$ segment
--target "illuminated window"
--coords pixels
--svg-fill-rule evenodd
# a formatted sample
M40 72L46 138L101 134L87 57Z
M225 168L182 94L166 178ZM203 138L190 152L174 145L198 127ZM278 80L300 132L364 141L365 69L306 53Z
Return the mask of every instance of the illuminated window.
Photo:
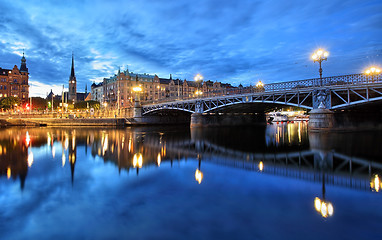
M3 97L3 94L0 94L0 98Z
M4 97L7 97L7 94L4 94Z

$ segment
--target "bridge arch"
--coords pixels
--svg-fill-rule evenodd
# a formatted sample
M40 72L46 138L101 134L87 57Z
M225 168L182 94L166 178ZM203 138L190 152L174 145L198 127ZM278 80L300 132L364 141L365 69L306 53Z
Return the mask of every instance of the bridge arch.
M229 107L242 105L257 104L264 104L265 107L262 108L266 108L266 107L270 108L282 106L288 106L299 107L307 109L312 109L312 107L298 104L292 103L287 103L279 101L253 101L249 102L235 102L222 105L216 106L209 108L203 112L212 112L217 110L222 109Z

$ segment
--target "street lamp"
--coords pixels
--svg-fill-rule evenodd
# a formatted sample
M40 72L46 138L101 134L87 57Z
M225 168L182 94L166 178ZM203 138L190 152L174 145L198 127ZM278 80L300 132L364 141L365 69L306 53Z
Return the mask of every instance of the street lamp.
M200 96L202 92L199 90L200 84L200 83L203 79L203 76L201 74L197 74L194 78L194 79L197 84L197 97L199 94Z
M261 82L263 81L258 81L256 85L256 89L259 91L265 90L264 89L264 83Z
M315 62L319 62L319 66L320 66L319 70L320 76L320 86L322 86L322 69L321 65L322 61L327 60L327 58L329 54L328 52L322 49L318 49L312 56L313 61Z
M371 75L372 79L372 82L374 82L374 76L377 75L377 76L381 73L381 69L380 69L377 67L373 67L375 66L371 67L365 71L366 76L367 75ZM378 76L377 79L378 81Z

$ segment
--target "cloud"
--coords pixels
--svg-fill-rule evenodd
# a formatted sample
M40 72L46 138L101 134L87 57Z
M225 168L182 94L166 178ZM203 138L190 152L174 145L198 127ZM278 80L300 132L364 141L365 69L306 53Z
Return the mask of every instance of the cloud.
M72 50L75 57L75 67L79 90L83 90L85 85L95 80L110 76L116 72L120 66L136 72L157 74L161 77L167 77L171 72L176 77L192 79L195 74L200 72L208 79L233 83L251 84L254 78L261 76L265 82L273 82L317 77L317 67L309 59L310 54L318 47L326 47L331 55L324 67L324 74L335 75L357 73L371 63L382 63L382 57L380 52L382 29L380 23L382 19L382 3L378 1L339 1L309 2L296 0L287 2L276 0L266 2L245 0L235 1L200 0L191 2L183 0L174 2L165 0L153 1L116 1L111 4L104 1L67 1L58 3L54 1L31 1L20 3L3 0L0 5L4 10L0 18L0 24L5 31L0 44L4 46L1 56L1 67L5 68L20 62L16 60L24 47L32 81L58 85L67 84L70 71ZM13 63L6 59L13 59Z

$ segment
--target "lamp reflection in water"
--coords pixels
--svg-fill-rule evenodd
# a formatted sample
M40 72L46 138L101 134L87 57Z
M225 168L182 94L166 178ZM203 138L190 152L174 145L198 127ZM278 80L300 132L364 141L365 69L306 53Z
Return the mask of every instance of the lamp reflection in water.
M264 168L264 165L262 161L260 161L258 165L259 171L262 172Z
M197 157L198 161L198 169L196 169L195 174L195 180L200 184L202 182L203 178L203 173L200 169L201 165L201 157L198 153Z
M33 153L31 150L30 153L29 153L27 158L28 166L29 167L31 167L34 161Z
M370 186L372 190L372 191L379 192L379 191L382 187L382 184L378 175L379 174L375 174L371 180L370 182Z
M30 144L30 140L31 142L30 136L28 132L28 130L26 133L26 137L25 141L27 148Z
M11 169L9 166L7 169L7 179L10 179L11 175Z
M142 168L143 162L143 158L141 153L136 153L135 155L134 153L133 160L133 167L136 168Z
M157 162L158 168L160 166L161 162L161 157L160 153L158 153L157 158Z
M64 167L66 162L66 156L64 150L62 153L62 167Z
M325 190L325 175L323 175L323 184L322 186L323 198L321 199L317 197L315 198L314 202L315 210L319 213L320 213L323 218L331 217L332 216L334 212L334 208L331 202L327 201L326 202L325 195L326 191Z

